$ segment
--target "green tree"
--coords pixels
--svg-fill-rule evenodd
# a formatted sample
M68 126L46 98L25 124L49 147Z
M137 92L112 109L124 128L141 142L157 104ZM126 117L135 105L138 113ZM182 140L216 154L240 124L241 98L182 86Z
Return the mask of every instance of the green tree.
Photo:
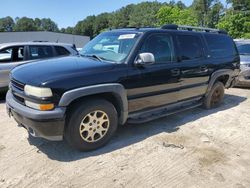
M68 27L66 28L62 28L60 32L69 34L73 34L74 28L72 27Z
M55 32L59 31L57 24L49 18L43 18L42 20L41 18L40 26L39 28L43 31L50 31Z
M14 28L14 31L37 31L38 28L37 28L33 19L25 17L21 17L23 18L18 19Z
M220 17L220 16L224 10L222 3L218 0L216 0L213 4L209 9L209 11L206 19L207 21L207 26L210 27L214 28L218 24Z
M126 5L128 6L122 8L117 11L116 11L110 15L110 24L109 22L110 27L115 28L121 28L128 27L129 25L130 16L135 5L131 4L130 5Z
M231 3L233 8L233 10L240 11L250 11L250 0L227 0L227 3Z
M181 9L183 9L187 8L185 4L181 1L178 1L176 4L177 7Z
M41 30L41 19L37 18L34 19L35 26L36 26L38 30Z
M237 38L245 37L249 37L250 33L250 14L248 14L240 12L236 13L232 11L228 11L220 20L218 24L217 25L218 28L226 30L232 37Z
M133 7L133 8L129 16L129 24L128 26L140 27L147 26L153 26L157 25L158 20L157 18L157 14L162 5L161 3L154 1L156 2L146 2L140 3Z
M95 30L94 32L94 27L96 16L88 16L87 18L83 20L78 22L75 27L73 33L74 34L84 35L89 36L92 38L94 36Z
M101 13L103 14L98 14L100 15L96 16L95 21L93 25L93 28L94 36L98 35L100 32L101 31L110 27L109 21L111 16L109 13Z
M161 7L157 14L159 25L169 24L188 25L196 26L198 24L198 20L197 19L193 13L191 9L183 9L183 10L176 6L166 6L168 5Z
M0 21L0 32L14 31L13 30L15 24L14 21L11 17L7 16L9 17L1 18Z
M37 29L37 30L42 31L47 31L58 32L59 30L57 24L49 18L42 18L44 19L35 18L34 21L35 25Z
M208 15L210 8L210 7L212 4L213 0L194 0L192 4L192 8L198 20L199 25L202 26L207 26L208 24Z

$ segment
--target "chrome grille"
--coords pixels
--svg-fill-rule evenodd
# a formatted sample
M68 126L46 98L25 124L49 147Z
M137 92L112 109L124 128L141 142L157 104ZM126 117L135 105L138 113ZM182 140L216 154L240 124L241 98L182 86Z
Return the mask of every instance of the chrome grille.
M24 104L25 101L23 97L21 97L21 95L17 93L23 93L24 91L24 86L26 86L22 83L13 79L11 79L11 90L15 100L20 103L23 104Z
M24 91L24 87L25 85L24 84L13 79L11 81L11 85L17 89L22 90L20 91Z

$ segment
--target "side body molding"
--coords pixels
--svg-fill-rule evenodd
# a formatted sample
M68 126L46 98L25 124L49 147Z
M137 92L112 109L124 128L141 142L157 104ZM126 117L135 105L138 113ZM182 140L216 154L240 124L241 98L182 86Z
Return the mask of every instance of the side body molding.
M96 94L108 93L112 93L115 97L118 103L121 110L120 113L119 122L120 124L124 124L126 122L128 115L128 106L127 93L125 89L121 84L115 83L112 83L108 84L101 84L97 85L89 86L84 87L71 90L64 93L59 102L59 106L64 107L68 106L68 105L76 99L87 96L90 96Z
M212 89L212 87L217 79L221 76L229 76L229 78L225 86L227 88L229 88L233 78L234 78L235 74L236 74L233 70L229 69L223 69L216 71L212 74L209 82L208 87L206 94L207 95L208 95L210 90Z

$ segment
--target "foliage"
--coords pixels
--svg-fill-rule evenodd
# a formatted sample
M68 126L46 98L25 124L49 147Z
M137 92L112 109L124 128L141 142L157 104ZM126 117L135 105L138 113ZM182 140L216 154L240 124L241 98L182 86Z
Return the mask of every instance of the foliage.
M1 18L0 21L0 32L13 31L13 28L15 24L13 19L12 18L8 16L9 17Z
M240 11L246 11L248 10L249 12L250 8L250 1L248 0L227 0L227 2L232 4L233 10Z
M97 15L91 15L80 21L73 27L62 28L60 31L55 22L48 18L43 18L41 19L37 18L33 19L25 17L20 18L18 17L14 20L10 17L0 18L0 32L9 31L52 31L73 34L86 35L91 37L91 38L97 35L101 32L111 28L137 27L152 26L160 26L164 24L171 24L188 25L210 27L214 28L217 27L228 31L230 35L237 38L241 37L250 38L250 0L226 0L230 5L226 9L219 0L193 0L192 5L188 7L180 1L171 0L169 3L161 3L156 1L144 2L137 4L130 4L116 11L109 13L104 13Z
M240 12L236 13L232 11L231 11L227 13L222 17L217 26L219 28L226 30L232 37L237 38L245 37L249 37L250 29L250 14L245 14Z
M37 31L37 28L35 22L32 18L23 17L19 19L18 19L15 25L14 30L15 31Z
M36 18L34 21L37 28L37 30L44 31L50 31L55 32L59 31L57 24L49 18L44 18L40 20L39 18Z
M159 25L169 24L188 25L196 26L198 24L198 20L197 19L193 13L191 9L181 9L177 6L171 6L168 5L161 7L158 13L157 12L157 17L159 21Z
M156 26L157 22L158 22L157 18L157 14L162 5L161 3L154 1L156 2L145 2L135 5L131 11L130 15L129 16L129 27L135 27L152 26Z

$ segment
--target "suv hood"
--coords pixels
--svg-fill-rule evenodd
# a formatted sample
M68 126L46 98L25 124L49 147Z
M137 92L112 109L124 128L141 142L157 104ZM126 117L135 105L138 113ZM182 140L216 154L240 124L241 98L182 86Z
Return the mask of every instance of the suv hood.
M102 62L94 59L77 56L69 56L67 57L55 58L47 60L43 60L35 62L22 65L15 68L11 71L11 77L20 82L36 86L39 86L47 81L49 81L61 78L71 77L81 74L81 75L94 73L98 72L102 72L113 68L115 64L105 62L105 61Z

